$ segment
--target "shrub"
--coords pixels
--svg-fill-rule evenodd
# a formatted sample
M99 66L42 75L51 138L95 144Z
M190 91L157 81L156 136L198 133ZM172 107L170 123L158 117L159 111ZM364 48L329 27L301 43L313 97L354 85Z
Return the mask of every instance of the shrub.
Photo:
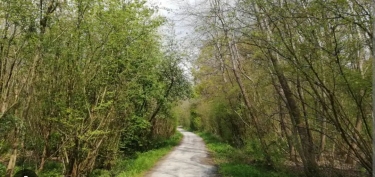
M6 171L6 167L2 164L0 162L0 176L5 176Z
M109 171L100 169L96 169L88 176L91 177L111 177L111 173Z

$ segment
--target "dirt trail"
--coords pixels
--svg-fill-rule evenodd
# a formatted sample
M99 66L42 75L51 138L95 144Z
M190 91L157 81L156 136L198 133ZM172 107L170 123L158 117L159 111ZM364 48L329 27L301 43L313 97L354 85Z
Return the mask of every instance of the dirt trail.
M180 128L177 128L184 136L182 141L180 145L176 147L173 151L156 165L150 172L145 175L145 177L216 177L216 168L212 164L211 160L208 156L208 153L206 149L203 141L200 137L193 133L184 130Z

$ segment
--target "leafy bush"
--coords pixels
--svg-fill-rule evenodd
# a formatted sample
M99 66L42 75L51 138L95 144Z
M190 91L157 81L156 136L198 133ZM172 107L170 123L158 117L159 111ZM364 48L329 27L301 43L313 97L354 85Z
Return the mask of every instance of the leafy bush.
M264 161L265 159L263 151L261 148L260 142L255 140L250 140L247 144L245 150L247 154L253 158L253 160L258 162L259 161Z
M176 132L175 134L170 137L166 139L165 138L161 139L155 141L154 146L155 149L165 147L174 146L178 145L183 135L179 132Z
M251 165L250 166L247 158L250 157L254 160L262 160L263 158L260 147L258 142L254 141L250 141L245 148L237 149L226 143L224 143L218 138L208 133L198 133L204 140L209 150L212 154L215 161L219 167L219 173L224 177L250 177L287 177L290 175L279 172L267 170L255 164Z
M219 172L224 176L243 177L250 177L248 176L255 177L288 177L288 175L286 174L269 171L263 170L263 169L248 165L244 164L237 164L231 163L221 164Z
M6 172L6 167L2 164L0 162L0 176L5 176Z
M121 137L120 150L127 153L125 154L131 156L137 152L135 151L145 151L149 149L149 147L152 143L148 136L149 134L150 128L151 126L149 122L143 118L138 116L134 116L129 120L128 125L123 131Z
M54 169L56 170L42 170L44 171L40 173L39 176L40 177L60 177L62 176L62 172L58 170Z
M88 176L91 177L111 177L111 173L109 171L100 169L96 169Z
M201 120L198 113L197 114L196 105L194 104L192 104L190 111L190 129L193 131L200 130L201 122Z
M117 161L116 165L112 171L112 175L113 174L120 177L135 177L142 176L144 172L148 170L153 167L156 162L162 157L166 155L169 151L170 152L173 147L179 144L182 138L182 134L178 132L177 131L174 135L158 144L158 148L144 152L136 152L133 158L129 158L123 159ZM102 176L102 177L106 177L107 176ZM106 175L106 173L102 174Z
M46 161L46 162L43 169L40 173L39 176L42 177L61 177L63 172L63 164L59 162L53 161Z

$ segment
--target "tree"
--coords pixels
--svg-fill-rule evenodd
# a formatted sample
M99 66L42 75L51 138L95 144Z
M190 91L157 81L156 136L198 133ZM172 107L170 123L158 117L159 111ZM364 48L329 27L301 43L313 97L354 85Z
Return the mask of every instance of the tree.
M366 69L370 67L369 58L371 49L371 34L369 17L370 1L345 1L326 3L322 1L275 1L241 0L236 2L218 1L206 1L211 5L207 13L198 15L203 23L196 23L205 45L200 49L202 57L197 60L196 78L197 82L196 90L205 101L217 99L217 95L222 94L226 95L228 100L234 99L239 93L242 97L242 102L233 102L225 107L238 115L240 119L227 115L227 119L241 121L263 130L267 124L272 126L269 132L253 131L245 131L248 136L258 135L264 156L282 151L287 147L291 159L298 163L301 159L307 176L325 175L325 171L319 172L319 165L328 164L335 169L337 159L351 164L357 160L369 173L371 169L371 160L370 105L366 104L372 98L369 94L371 89L370 74ZM241 104L254 116L247 116L245 112L237 111ZM208 126L219 126L223 123L212 120ZM200 117L211 117L212 112L202 113ZM214 93L210 89L216 85L218 89L221 93ZM225 89L229 81L235 89ZM299 153L295 157L294 148ZM245 130L251 130L246 125ZM280 140L277 136L285 137ZM223 79L216 79L221 75ZM212 129L204 126L203 129Z
M56 0L42 1L1 1L2 12L0 17L3 24L1 28L2 39L0 43L1 60L0 77L1 107L0 120L9 125L1 133L1 137L9 137L3 144L11 150L8 158L2 159L8 163L7 176L12 176L18 157L31 160L41 173L47 161L53 160L62 164L65 176L79 176L88 175L95 168L111 168L123 146L130 147L131 151L139 151L142 141L150 142L142 150L147 150L157 146L159 135L168 138L174 132L175 124L172 120L161 125L162 118L170 116L172 102L186 95L189 89L189 84L179 66L177 54L164 54L163 49L157 29L166 21L162 18L154 15L155 9L146 6L144 1L119 1L105 0L91 1L85 0L63 1ZM154 137L149 136L151 132L165 128L169 130L165 133L158 134ZM130 146L133 140L138 141L136 146Z

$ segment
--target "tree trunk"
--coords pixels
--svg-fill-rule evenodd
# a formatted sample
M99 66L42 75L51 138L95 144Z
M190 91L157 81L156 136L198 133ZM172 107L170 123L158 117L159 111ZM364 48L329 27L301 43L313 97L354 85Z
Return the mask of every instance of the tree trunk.
M238 74L239 62L239 55L238 50L236 46L236 43L232 40L234 39L231 40L226 31L225 34L228 41L228 47L230 51L230 55L232 67L232 70L235 77L235 79L241 91L246 107L248 111L249 117L256 130L258 138L260 142L267 164L270 168L274 168L274 165L269 152L268 151L268 147L264 139L265 132L261 130L260 126L255 110L252 105L241 77L239 73Z
M357 143L352 143L352 148L349 148L347 154L346 153L346 158L345 163L350 164L354 164L353 155L353 151L356 151L357 149ZM354 141L358 140L359 137L357 132L360 132L362 128L362 120L360 116L358 116L356 122L356 124L354 136Z
M327 124L326 120L325 115L322 115L317 112L317 116L316 117L321 121L320 136L320 141L319 152L317 158L318 161L322 160L322 153L323 153L325 149L326 139L326 135L325 131L327 126ZM316 109L318 109L317 107Z
M297 159L293 142L291 133L288 129L286 125L285 114L284 116L282 102L280 100L282 99L280 98L279 101L279 114L281 130L284 133L287 140L288 145L289 149L289 156L290 160L294 162L297 162ZM280 91L280 96L281 96L282 93Z
M298 134L298 138L296 137L294 138L299 139L300 143L297 147L302 160L304 164L304 168L305 172L308 177L314 177L319 176L318 166L316 162L316 158L313 143L309 137L309 131L302 119L298 105L294 98L293 94L287 82L286 78L280 69L277 59L272 56L271 51L268 51L270 55L269 56L273 67L279 81L285 97L287 103L288 111L289 111L291 120L295 129Z
M149 120L149 121L151 124L151 128L150 135L152 136L156 134L154 133L158 134L155 132L154 132L156 129L156 117L164 103L162 102L164 101L159 101L156 108L153 112ZM164 95L164 98L168 98L169 95L172 89L175 84L175 81L173 77L171 78L171 82L168 87Z
M48 130L46 131L48 131L44 137L44 141L45 141L43 146L43 150L41 158L41 160L38 171L39 171L39 172L43 170L45 162L47 157L47 153L49 145L50 133L50 128L48 128Z
M12 147L12 153L10 157L10 159L7 166L6 173L6 177L12 177L16 164L17 157L18 153L19 137L19 129L17 128L15 128L15 133L14 131L15 138Z
M73 150L70 154L69 152L69 161L68 168L66 176L73 177L77 177L79 174L79 161L78 163L79 157L80 141L78 137L76 137L74 141L74 145Z
M44 144L43 149L41 160L38 171L39 171L39 172L43 170L45 162L47 151L47 145L45 145Z
M286 122L284 110L284 104L287 104L285 100L283 99L283 95L282 90L276 82L273 76L272 78L272 83L278 96L276 99L278 100L279 115L280 121L280 125L282 133L283 134L285 134L287 140L289 151L289 157L291 161L295 162L299 161L297 159L297 154L295 153L295 149L292 136L293 133L288 128L286 124L290 122Z

